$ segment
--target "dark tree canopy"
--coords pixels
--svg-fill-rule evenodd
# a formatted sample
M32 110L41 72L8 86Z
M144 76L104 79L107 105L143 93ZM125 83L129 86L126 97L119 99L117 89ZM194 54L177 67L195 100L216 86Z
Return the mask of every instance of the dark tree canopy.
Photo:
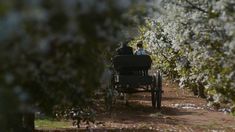
M0 119L1 129L13 130L14 127L21 126L20 122L22 113L29 113L37 111L43 112L49 115L67 115L73 110L77 118L87 118L86 115L81 115L81 113L86 113L92 116L92 111L89 106L92 105L92 97L94 93L100 86L101 77L105 67L105 61L111 52L112 47L122 38L121 29L128 25L128 15L124 15L133 3L131 0L119 0L121 1L112 0L108 1L104 0L97 1L93 0L27 0L9 0L5 1L0 1L0 69ZM134 5L139 3L135 0Z

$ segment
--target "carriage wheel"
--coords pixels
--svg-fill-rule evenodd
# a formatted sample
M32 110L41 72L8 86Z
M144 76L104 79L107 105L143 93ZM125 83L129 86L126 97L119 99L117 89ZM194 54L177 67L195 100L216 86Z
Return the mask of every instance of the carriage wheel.
M159 92L156 93L157 103L157 108L160 109L161 107L162 92L162 77L160 72L158 72L157 75L157 80L156 78L157 81L157 85L156 83L157 87L157 91Z
M153 78L153 82L151 90L153 91L151 91L152 107L155 108L157 107L159 109L161 108L161 104L162 92L162 77L159 71L157 74L157 76L156 74Z
M157 98L156 85L157 83L156 78L157 77L153 76L153 82L151 88L151 93L152 107L155 108L156 108L157 102Z

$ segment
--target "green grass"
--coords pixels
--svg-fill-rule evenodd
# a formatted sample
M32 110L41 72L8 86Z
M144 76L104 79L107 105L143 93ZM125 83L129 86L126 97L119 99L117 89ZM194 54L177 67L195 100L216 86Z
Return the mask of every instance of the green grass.
M72 122L70 121L57 120L49 119L37 119L36 118L35 123L36 128L43 129L43 128L47 129L51 129L54 128L52 129L69 128L74 128L74 126L72 126Z

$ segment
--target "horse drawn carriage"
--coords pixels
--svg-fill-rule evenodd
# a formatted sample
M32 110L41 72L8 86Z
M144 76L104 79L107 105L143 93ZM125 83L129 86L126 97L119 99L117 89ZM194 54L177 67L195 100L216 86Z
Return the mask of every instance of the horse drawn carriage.
M161 108L162 88L162 77L160 72L158 71L150 75L150 71L152 63L151 57L147 55L139 55L141 56L135 55L119 55L115 57L114 57L112 62L113 64L113 68L111 82L111 88L119 92L119 93L123 93L130 94L128 93L147 92L151 92L151 95L152 107L160 109Z

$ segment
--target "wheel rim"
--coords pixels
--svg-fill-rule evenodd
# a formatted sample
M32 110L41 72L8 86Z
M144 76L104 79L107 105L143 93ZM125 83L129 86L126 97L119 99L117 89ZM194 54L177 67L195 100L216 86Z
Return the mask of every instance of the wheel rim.
M157 84L158 92L156 93L157 95L156 99L157 97L157 108L160 109L161 108L161 104L162 92L162 77L160 73L161 72L158 72L157 77Z

